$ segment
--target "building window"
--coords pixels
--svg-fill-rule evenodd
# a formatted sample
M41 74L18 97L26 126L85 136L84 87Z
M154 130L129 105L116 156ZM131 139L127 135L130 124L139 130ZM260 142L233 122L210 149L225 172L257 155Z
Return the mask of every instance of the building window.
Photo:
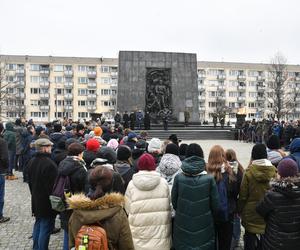
M254 81L248 81L248 86L250 87L254 87L258 84Z
M259 75L258 71L250 70L248 72L248 76L251 77L257 77Z
M39 71L40 69L40 65L38 64L31 64L30 67L31 71Z
M110 95L111 93L110 89L101 89L101 95Z
M251 108L256 108L256 103L252 102L251 102L249 104L248 102L248 107Z
M83 96L87 95L87 89L78 89L78 94L79 96Z
M84 100L79 100L78 102L78 106L86 106L86 101Z
M62 72L64 69L63 65L54 65L53 70L56 72Z
M88 118L89 117L89 113L87 112L78 112L78 117L81 118Z
M55 79L55 83L62 83L63 81L63 77L61 76L56 76Z
M88 94L96 94L96 91L94 90L88 90Z
M249 92L248 95L249 97L256 98L257 96L257 92Z
M220 70L214 69L209 69L208 72L209 75L212 76L217 76L219 71Z
M86 72L87 70L87 66L83 65L78 65L78 71L81 72Z
M16 68L16 64L7 64L7 69L10 70L15 70Z
M56 89L55 93L58 95L63 95L64 91L64 89L60 88L56 88L55 91Z
M229 92L229 97L238 97L238 92L230 91Z
M104 84L109 84L110 82L110 78L106 77L102 77L101 79L101 83Z
M39 89L37 88L31 88L30 90L31 94L38 94L39 93Z
M72 65L65 65L64 68L66 71L72 71Z
M30 105L33 106L38 106L39 105L39 101L37 100L30 100Z
M86 77L79 77L78 80L79 83L85 83L83 84L88 83L88 78Z
M38 83L39 81L39 76L31 76L30 79L31 82L34 83Z
M47 77L40 77L40 82L49 82L49 78Z
M104 73L108 73L109 71L109 66L101 66L101 72Z
M64 100L55 100L55 106L64 106Z
M229 73L230 76L235 76L239 75L239 71L237 70L230 70Z

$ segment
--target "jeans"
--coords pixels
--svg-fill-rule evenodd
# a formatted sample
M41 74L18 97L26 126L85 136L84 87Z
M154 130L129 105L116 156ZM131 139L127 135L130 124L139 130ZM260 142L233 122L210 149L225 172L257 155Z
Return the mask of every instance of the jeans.
M46 217L44 218L36 218L33 230L33 250L47 250L51 233L54 227L55 221L55 217Z
M8 153L9 159L9 163L8 174L11 175L13 174L13 169L15 166L16 152L12 150L9 150Z
M64 230L64 239L63 246L63 250L69 250L69 243L68 245L69 241L68 243L69 238L67 230Z
M240 218L236 213L234 216L233 232L233 238L238 241L240 240L241 230L241 223Z
M5 192L5 177L4 175L0 175L0 218L2 218L3 216L4 198Z

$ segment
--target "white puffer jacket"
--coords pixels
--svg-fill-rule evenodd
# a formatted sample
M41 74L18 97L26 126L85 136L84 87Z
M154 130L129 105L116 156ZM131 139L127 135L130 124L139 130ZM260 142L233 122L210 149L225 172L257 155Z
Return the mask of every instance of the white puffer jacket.
M125 204L125 208L128 214L128 218L134 244L135 250L169 250L171 247L171 219L170 198L168 185L165 179L159 176L160 174L154 171L141 171L134 175L127 188L125 196L126 197Z

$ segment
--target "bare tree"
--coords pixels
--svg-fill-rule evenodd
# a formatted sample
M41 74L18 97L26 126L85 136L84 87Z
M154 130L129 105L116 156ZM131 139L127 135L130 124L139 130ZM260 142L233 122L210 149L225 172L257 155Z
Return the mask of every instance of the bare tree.
M268 70L269 74L268 85L269 89L268 96L268 101L272 104L269 104L269 108L278 120L289 113L293 108L295 104L294 99L294 94L290 91L291 89L289 85L293 82L293 78L289 78L287 67L287 60L282 54L278 52L274 56L271 60L270 65Z

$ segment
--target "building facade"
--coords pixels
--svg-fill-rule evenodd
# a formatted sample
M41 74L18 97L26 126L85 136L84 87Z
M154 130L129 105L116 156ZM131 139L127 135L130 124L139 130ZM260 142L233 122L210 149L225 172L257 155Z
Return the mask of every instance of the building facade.
M118 58L90 58L72 57L0 55L0 112L2 120L11 120L23 116L34 121L45 122L66 117L74 120L83 119L89 119L92 113L101 113L108 117L112 116L116 113L118 74ZM265 64L218 62L209 62L201 61L197 63L198 79L199 121L211 121L213 116L221 107L226 113L226 120L235 121L235 114L242 109L246 114L248 119L261 119L271 117L274 113L274 89L271 84L270 65ZM282 91L282 100L285 103L283 119L300 119L300 65L288 65L286 69L286 86Z

